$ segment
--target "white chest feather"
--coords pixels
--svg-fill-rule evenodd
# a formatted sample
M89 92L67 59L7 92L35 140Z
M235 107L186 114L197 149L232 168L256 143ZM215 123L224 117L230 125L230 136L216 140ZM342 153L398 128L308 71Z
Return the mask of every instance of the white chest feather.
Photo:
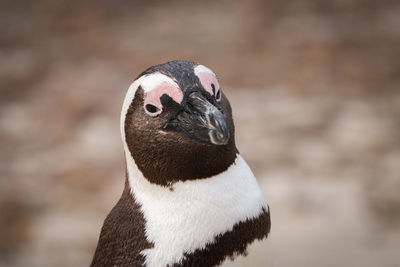
M140 205L146 221L146 235L149 241L154 244L154 248L143 250L142 254L146 256L146 266L163 266L178 262L184 257L183 253L191 253L198 249L204 248L206 244L212 242L217 235L231 230L234 225L249 218L257 217L261 213L263 208L269 210L266 201L251 170L241 156L237 155L235 162L224 172L211 178L174 183L172 191L168 188L152 184L145 179L129 153L126 153L129 180L130 186L136 200Z

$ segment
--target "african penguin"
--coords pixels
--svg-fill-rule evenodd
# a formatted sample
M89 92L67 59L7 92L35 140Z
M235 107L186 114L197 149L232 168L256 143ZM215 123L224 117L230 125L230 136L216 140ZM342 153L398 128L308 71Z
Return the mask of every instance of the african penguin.
M99 240L91 266L215 266L246 253L247 246L255 241L267 238L271 225L268 205L252 172L236 148L231 106L221 89L216 76L209 68L196 63L184 61L174 61L150 67L137 77L129 88L124 101L121 114L121 132L125 153L127 170L125 188L120 199L104 221Z

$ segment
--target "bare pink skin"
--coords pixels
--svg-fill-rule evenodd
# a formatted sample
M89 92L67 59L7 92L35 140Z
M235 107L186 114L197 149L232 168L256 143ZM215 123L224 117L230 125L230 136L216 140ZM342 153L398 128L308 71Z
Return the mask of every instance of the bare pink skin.
M203 87L212 95L214 95L213 91L212 90L212 86L210 85L214 84L215 88L215 95L216 95L220 88L219 84L216 78L213 74L205 72L202 72L198 74L198 76Z
M162 82L156 87L150 91L146 93L146 96L144 101L144 105L151 104L156 106L161 110L162 110L162 106L161 101L160 99L162 95L166 94L172 98L172 99L178 103L182 103L181 102L183 98L183 94L181 90L177 87L170 83L166 82Z

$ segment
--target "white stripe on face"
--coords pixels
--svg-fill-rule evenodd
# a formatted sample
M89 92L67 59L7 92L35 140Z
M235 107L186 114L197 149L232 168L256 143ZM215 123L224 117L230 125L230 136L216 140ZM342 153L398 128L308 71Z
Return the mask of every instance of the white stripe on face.
M216 76L214 72L210 69L206 67L203 65L199 65L195 67L194 70L195 75L198 76L200 72L201 73L208 73L213 75Z

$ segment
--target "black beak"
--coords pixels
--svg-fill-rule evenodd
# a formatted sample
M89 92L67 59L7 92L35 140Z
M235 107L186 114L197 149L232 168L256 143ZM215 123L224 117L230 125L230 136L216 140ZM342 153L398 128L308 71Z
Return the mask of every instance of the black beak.
M227 144L230 136L224 116L221 111L199 92L195 91L190 94L185 105L181 111L177 114L173 120L169 120L164 127L166 129L173 129L182 131L192 138L199 141L211 143L217 145L223 145Z

